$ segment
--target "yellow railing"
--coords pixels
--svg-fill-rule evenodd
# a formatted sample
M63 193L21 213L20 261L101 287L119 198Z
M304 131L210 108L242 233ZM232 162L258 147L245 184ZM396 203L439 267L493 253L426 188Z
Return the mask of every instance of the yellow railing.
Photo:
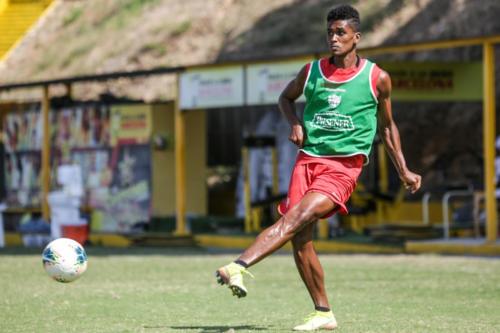
M0 29L3 33L0 36L0 60L5 59L11 49L13 49L22 38L29 30L32 25L37 21L52 1L50 0L0 0Z
M0 0L0 14L2 14L2 13L7 7L9 3L9 0Z

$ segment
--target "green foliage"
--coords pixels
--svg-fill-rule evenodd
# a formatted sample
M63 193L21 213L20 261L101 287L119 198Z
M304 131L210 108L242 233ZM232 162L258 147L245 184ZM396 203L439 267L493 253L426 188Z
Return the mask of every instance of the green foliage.
M80 7L76 7L78 8L73 8L63 20L63 27L66 27L77 21L83 12L83 9Z
M167 48L165 44L166 43L147 43L141 48L139 52L142 53L150 53L156 57L160 57L166 54L167 52Z
M42 72L52 66L52 61L50 57L46 57L37 62L36 69L37 72Z
M191 27L191 22L189 21L183 21L174 28L171 33L171 36L176 37L180 36L181 35L188 31Z
M145 6L153 4L159 0L127 0L122 3L120 8L115 13L113 20L113 24L115 28L120 29L124 28L128 23L132 19L138 14L142 11Z
M74 60L74 59L79 58L84 55L88 53L91 49L92 45L87 43L83 44L81 44L76 46L75 48L71 50L69 54L65 57L60 66L60 68L64 68L71 64Z
M146 5L148 5L158 1L159 0L127 0L123 6L123 10L130 13L136 13L140 11Z
M236 255L209 255L198 249L169 250L162 248L144 248L110 249L88 248L89 265L86 274L73 283L63 284L50 280L42 269L41 250L29 253L14 253L10 250L0 250L0 280L2 284L0 320L2 332L84 332L88 333L125 332L221 333L233 330L237 332L287 332L312 310L312 303L295 267L292 254L274 255L250 269L257 278L248 280L249 295L244 299L234 299L228 289L217 285L213 275L215 269L234 259ZM497 279L500 275L500 260L479 258L415 256L322 255L327 291L340 326L338 332L410 333L451 332L500 332L500 293Z
M107 12L101 14L99 18L95 20L94 25L99 28L100 27L105 27L109 25L116 29L121 29L127 26L131 20L138 17L142 10L143 11L146 6L152 5L158 2L160 0L123 0L119 1L116 1L113 6L109 7Z

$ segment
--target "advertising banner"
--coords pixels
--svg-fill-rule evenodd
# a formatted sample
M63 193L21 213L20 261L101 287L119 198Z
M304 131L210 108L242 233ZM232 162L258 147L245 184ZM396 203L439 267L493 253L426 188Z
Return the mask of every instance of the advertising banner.
M102 217L97 225L97 230L117 232L128 232L136 223L147 223L150 217L151 195L151 150L149 141L152 125L150 106L141 105L114 106L111 110L107 105L93 104L83 104L50 111L51 174L55 175L59 164L76 164L81 168L83 187L81 205L92 209ZM4 180L7 204L11 207L38 207L40 204L42 123L39 109L22 112L11 112L4 118L3 129L5 146L4 165ZM60 186L53 176L51 182L51 190L57 190Z
M68 107L50 112L51 146L59 150L67 150L85 148L106 147L109 143L109 110L107 106L103 105L91 104L72 107Z
M122 141L124 140L140 144L148 141L151 135L152 127L152 123L151 106L142 104L140 105L116 105L111 108L111 145L114 146L118 141Z
M480 62L462 63L440 63L418 62L394 62L392 63L380 63L379 66L390 74L393 88L392 99L398 101L482 101L482 65Z
M29 152L25 153L10 153L5 155L4 162L5 166L4 167L5 171L4 178L6 194L6 203L10 206L16 207L23 206L36 206L40 204L40 187L41 155L34 153Z
M288 83L295 78L302 67L309 61L304 60L302 61L293 61L278 63L266 63L250 65L247 68L246 82L247 92L247 105L277 104L279 96ZM305 99L303 95L297 100L304 103Z
M181 75L180 86L180 101L182 109L210 108L215 107L235 107L247 105L257 105L276 104L280 94L289 82L294 79L302 67L307 63L308 59L290 61L261 63L244 66L219 67L191 70ZM378 65L391 75L393 92L392 99L396 101L480 101L482 97L482 66L480 62L457 63L417 62L383 62ZM302 95L297 101L304 102L306 98Z
M105 188L97 188L91 192L90 204L99 212L100 219L92 222L92 230L96 231L117 232L130 232L135 225L139 223L148 223L150 218L151 204L151 149L149 144L143 145L119 144L114 149L111 163L112 175L110 186Z
M243 66L231 66L229 67L219 67L208 69L194 69L181 74L180 81L180 105L181 109L212 108L218 107L235 106L240 106L244 104L243 75Z
M90 187L90 180L102 174L106 174L106 156L110 154L107 150L109 143L109 109L104 105L85 104L80 106L68 107L57 110L52 110L49 115L50 123L51 167L53 175L59 164L76 163L82 166L86 182L86 186ZM5 116L3 127L4 131L5 154L4 158L6 201L10 207L28 207L40 205L41 164L42 124L39 108L23 112L12 112ZM53 180L51 184L51 188L56 188L58 184ZM96 168L96 161L100 166Z

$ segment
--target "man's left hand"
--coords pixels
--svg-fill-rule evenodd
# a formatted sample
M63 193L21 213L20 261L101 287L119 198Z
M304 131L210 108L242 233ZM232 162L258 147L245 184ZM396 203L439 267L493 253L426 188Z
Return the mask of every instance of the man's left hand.
M400 177L406 189L412 193L413 194L414 193L420 188L421 184L421 176L417 174L410 171L408 171L401 175Z

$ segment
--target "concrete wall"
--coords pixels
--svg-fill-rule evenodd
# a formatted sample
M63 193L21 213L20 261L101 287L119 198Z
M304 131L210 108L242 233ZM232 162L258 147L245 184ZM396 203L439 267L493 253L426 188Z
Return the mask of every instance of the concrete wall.
M167 139L167 147L163 150L153 149L152 186L152 217L175 215L175 164L174 143L173 139L175 134L173 104L158 104L152 105L153 133L153 139L157 134ZM207 214L206 164L206 134L205 111L190 111L185 113L186 121L186 199L186 212L203 215Z

